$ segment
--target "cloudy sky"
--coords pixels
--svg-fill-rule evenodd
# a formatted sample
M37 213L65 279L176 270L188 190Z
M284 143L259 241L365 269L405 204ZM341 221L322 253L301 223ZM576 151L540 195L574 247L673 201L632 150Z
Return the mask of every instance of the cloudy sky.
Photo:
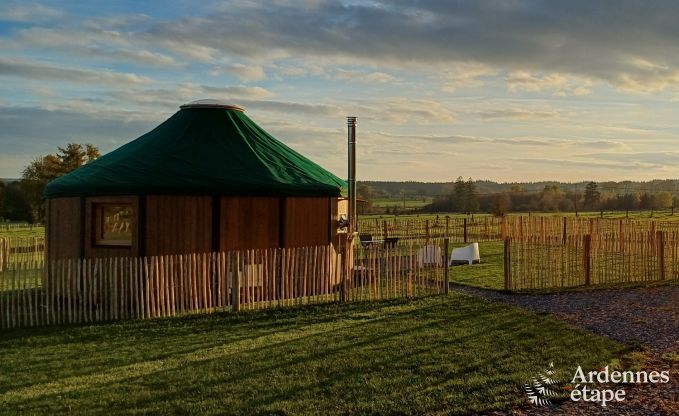
M459 176L505 181L679 178L679 3L674 1L517 1L333 1L317 0L247 1L83 1L35 2L4 0L0 6L0 177L18 177L26 163L69 142L93 143L105 152L140 136L174 113L180 104L200 98L215 98L244 106L248 115L275 136L341 176L345 176L346 144L345 115L358 116L359 179L447 181Z

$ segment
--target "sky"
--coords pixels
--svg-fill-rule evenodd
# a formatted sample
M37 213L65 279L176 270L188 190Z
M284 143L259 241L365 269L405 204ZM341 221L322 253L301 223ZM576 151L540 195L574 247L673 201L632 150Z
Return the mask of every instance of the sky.
M0 177L19 177L25 164L70 142L96 144L104 154L145 133L178 111L179 104L208 97L243 106L256 123L290 146L343 178L346 174L346 116L357 116L358 180L452 181L459 176L500 181L644 180L679 177L679 2L606 0L373 1L292 0L269 1L78 1L38 2L4 0L0 5Z

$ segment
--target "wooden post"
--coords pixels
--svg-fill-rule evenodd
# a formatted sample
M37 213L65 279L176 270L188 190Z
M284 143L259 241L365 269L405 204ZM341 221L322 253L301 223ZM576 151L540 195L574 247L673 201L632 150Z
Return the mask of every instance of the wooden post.
M583 235L583 247L584 251L583 256L583 263L584 273L585 285L590 285L591 281L591 234Z
M449 239L447 236L444 240L444 294L448 295L449 291Z
M501 225L500 223L501 231L501 237L503 240L508 237L507 228L507 216L505 215L504 214L501 218Z
M657 239L656 237L657 245L657 252L658 266L659 276L660 280L665 280L665 258L664 249L665 245L664 236L664 231L657 231Z
M562 244L564 245L566 244L567 236L567 217L564 216L563 218L562 235Z
M624 233L624 224L622 219L620 219L619 222L619 251L620 253L624 253L625 247L624 240L625 242Z
M240 285L239 266L240 262L238 256L239 252L234 252L236 253L231 253L231 263L232 267L231 276L232 281L231 282L232 298L231 302L233 311L240 311Z
M428 244L430 239L430 221L427 219L425 222L425 230L426 240L426 244Z
M450 218L447 214L446 216L445 227L445 237L448 238L449 238L449 226Z
M388 239L388 231L387 220L383 220L383 238L385 241L387 237Z
M468 242L468 237L467 222L467 218L464 218L463 221L463 242L466 243Z
M348 235L340 235L339 241L340 247L340 265L341 269L340 276L341 282L340 286L340 290L341 294L340 299L341 302L345 302L348 298L348 280L350 271L349 263L349 252Z
M510 256L511 250L511 237L505 237L504 240L503 265L504 277L504 290L510 290L512 285L511 278L511 260Z

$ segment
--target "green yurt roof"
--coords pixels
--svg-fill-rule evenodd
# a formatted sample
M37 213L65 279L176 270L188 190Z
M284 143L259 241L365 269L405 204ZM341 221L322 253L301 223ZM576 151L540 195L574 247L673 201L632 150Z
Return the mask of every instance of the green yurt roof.
M178 112L153 130L92 162L50 182L43 193L48 197L165 194L307 196L340 196L341 189L347 185L344 181L274 138L245 115L242 108L225 104L212 100L200 100L181 106Z

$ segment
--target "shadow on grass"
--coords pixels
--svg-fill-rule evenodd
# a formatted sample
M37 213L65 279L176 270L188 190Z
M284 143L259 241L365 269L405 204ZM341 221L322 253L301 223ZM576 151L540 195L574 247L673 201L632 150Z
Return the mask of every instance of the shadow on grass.
M0 341L0 403L10 411L31 413L72 411L100 414L139 412L153 413L230 414L425 413L473 413L522 403L521 383L550 359L564 368L575 363L598 365L622 353L622 346L548 318L464 296L452 295L409 301L403 300L343 305L335 304L284 309L102 325L10 331L11 338ZM83 365L83 371L72 368Z

